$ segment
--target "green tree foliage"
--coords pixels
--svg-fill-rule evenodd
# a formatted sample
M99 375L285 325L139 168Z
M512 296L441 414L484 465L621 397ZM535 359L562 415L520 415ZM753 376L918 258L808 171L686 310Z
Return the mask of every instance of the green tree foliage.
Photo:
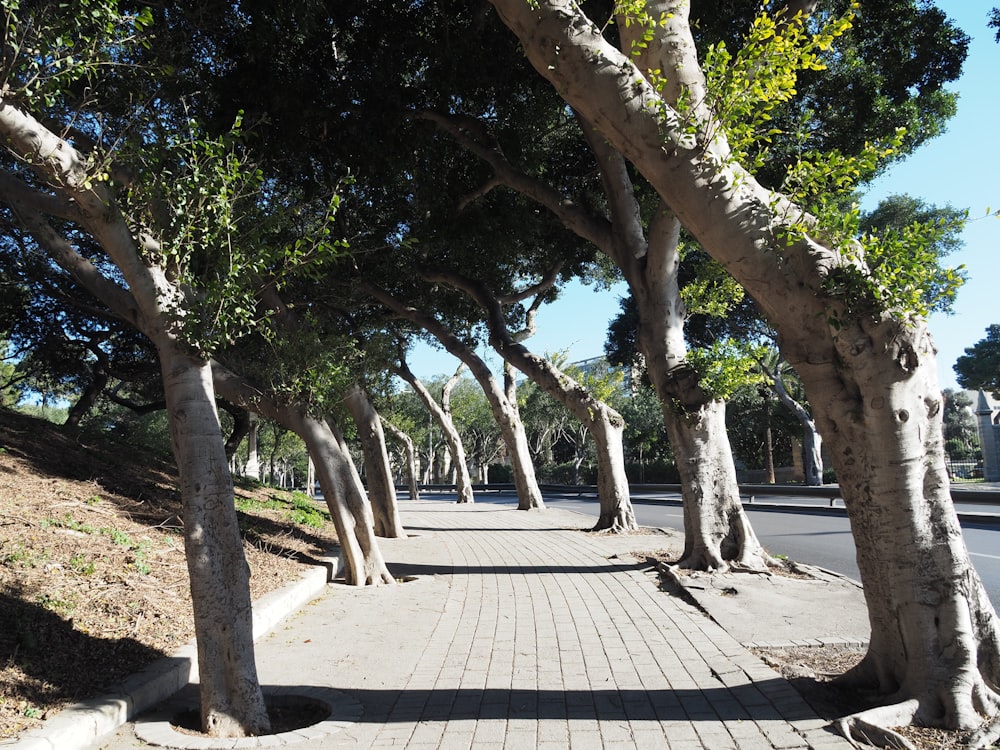
M790 412L779 404L770 388L764 383L746 383L737 389L727 401L726 422L734 456L742 469L759 470L767 468L767 444L770 439L774 466L791 466L793 461L793 440L801 438L801 426Z
M994 398L1000 398L1000 324L992 324L986 328L986 336L971 347L965 348L965 354L959 357L953 367L959 384L964 388L974 390L981 389L992 391Z
M962 247L961 235L968 213L948 206L939 207L907 195L894 195L882 200L872 212L861 217L859 226L868 254L868 265L876 279L892 293L887 299L895 299L902 307L925 315L931 312L950 312L956 295L966 276L963 265L952 269L944 265L945 257Z
M10 346L8 341L0 339L0 407L8 408L15 405L21 396L12 384L15 377L15 364L8 354L10 350Z
M816 49L791 86L795 94L769 106L768 117L755 131L763 136L757 149L750 152L751 161L764 150L768 157L756 174L767 186L778 187L791 166L807 153L860 154L869 144L890 142L901 128L902 140L892 159L902 158L928 139L939 134L956 109L957 95L944 87L959 77L970 39L934 4L906 0L837 0L819 5L808 25L810 29L829 24L851 12L856 20L826 49ZM761 22L755 20L761 4L747 0L714 0L692 4L692 21L704 59L708 46L724 44L731 55L739 52ZM873 176L871 172L860 176L862 182ZM786 85L777 94L790 90Z
M971 460L978 457L980 448L977 427L972 411L973 403L971 398L965 392L946 389L943 391L944 401L944 409L943 413L945 449L950 459L955 460Z
M470 472L475 476L477 472L481 475L485 468L498 462L503 452L503 440L500 430L481 387L472 378L462 378L451 394L451 407L453 419L466 449Z
M664 424L661 404L652 386L645 382L633 383L628 394L613 404L625 421L624 444L626 455L626 467L632 482L679 483L679 476Z

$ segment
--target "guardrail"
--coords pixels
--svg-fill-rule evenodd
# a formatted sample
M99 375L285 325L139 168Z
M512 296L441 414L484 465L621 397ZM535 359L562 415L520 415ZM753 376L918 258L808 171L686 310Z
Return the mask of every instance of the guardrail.
M751 504L757 501L757 496L785 496L814 497L828 500L831 507L835 506L838 500L843 504L840 488L836 485L811 486L797 485L739 484L739 492L744 501ZM951 495L954 503L971 503L989 505L1000 505L1000 491L989 489L966 489L953 486ZM541 484L540 489L544 492L581 495L596 495L597 489L595 485L571 485ZM634 495L664 493L681 494L681 484L632 484L629 491ZM473 484L473 492L512 492L516 487L512 484ZM428 484L419 486L420 491L435 492L455 492L455 486L450 484Z

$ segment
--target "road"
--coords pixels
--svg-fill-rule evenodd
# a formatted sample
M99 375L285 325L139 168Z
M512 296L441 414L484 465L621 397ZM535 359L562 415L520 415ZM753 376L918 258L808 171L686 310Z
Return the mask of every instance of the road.
M822 567L859 580L854 543L846 516L815 508L816 498L757 498L757 504L780 502L793 506L782 510L744 507L761 543L773 554L783 554L794 560ZM962 523L963 533L974 565L995 608L1000 608L1000 524ZM641 525L683 530L683 520L678 495L665 495L673 503L640 496L632 497L637 520ZM597 517L598 507L596 497L549 492L544 495L545 503ZM478 501L513 503L516 499L509 493L480 493ZM967 511L970 507L960 503L959 511ZM994 506L990 512L998 512Z

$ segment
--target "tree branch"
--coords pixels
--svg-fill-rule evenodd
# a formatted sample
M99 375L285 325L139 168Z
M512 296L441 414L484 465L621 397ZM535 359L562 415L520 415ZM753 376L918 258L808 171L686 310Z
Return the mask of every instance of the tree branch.
M82 286L97 298L122 320L141 330L141 314L130 292L104 276L94 264L75 250L65 238L54 230L38 212L21 202L20 192L7 193L4 189L7 185L0 182L0 193L9 204L20 222L50 257Z
M550 185L525 173L508 161L496 141L483 124L472 118L449 115L431 110L421 110L416 116L434 123L441 129L451 135L461 146L489 164L494 169L495 175L492 181L476 191L483 196L497 184L501 184L534 200L547 208L571 231L599 247L610 246L612 229L606 219L594 215L579 204L562 195ZM463 208L473 198L468 198L463 201Z

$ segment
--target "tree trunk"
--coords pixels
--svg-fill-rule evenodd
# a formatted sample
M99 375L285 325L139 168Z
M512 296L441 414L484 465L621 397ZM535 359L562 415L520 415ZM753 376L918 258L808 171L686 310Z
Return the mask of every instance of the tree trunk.
M535 475L524 427L517 412L516 403L511 403L484 361L466 344L434 317L404 304L379 287L367 281L361 281L358 286L363 291L379 301L398 315L425 329L439 340L449 353L464 362L484 391L492 413L501 430L513 471L519 510L544 509L544 502Z
M887 711L851 718L841 726L847 732L885 715L954 728L971 728L1000 711L1000 639L996 615L969 558L951 499L943 454L941 393L936 380L934 350L925 321L905 310L885 308L862 283L867 273L863 253L828 246L809 215L783 195L767 190L731 159L725 132L711 111L687 18L688 3L649 3L646 10L662 20L643 66L669 83L662 90L650 84L628 56L606 41L577 5L559 0L493 0L504 22L516 33L532 65L642 172L695 238L750 292L778 331L781 352L801 376L836 470L854 534L872 631L868 654L848 677L896 705ZM672 107L682 86L690 107L682 114ZM847 291L828 280L853 280Z
M804 481L807 486L820 486L824 484L824 467L822 455L822 437L816 427L814 422L810 419L807 424L803 422L803 459Z
M344 401L357 428L365 459L365 467L368 480L368 493L374 514L376 535L387 538L402 538L406 536L398 511L397 500L381 420L367 394L358 385L352 385L345 394Z
M233 501L233 488L215 404L209 364L162 347L160 354L164 390L167 399L170 434L180 476L183 511L185 548L191 587L199 665L202 729L211 736L226 737L254 736L271 731L255 668L248 566L242 551L242 540Z
M255 415L250 414L250 424L247 436L247 460L245 465L243 475L249 477L256 481L260 481L260 465L258 449L258 423Z
M724 401L709 396L699 383L700 374L686 364L687 347L682 333L686 312L678 287L679 245L680 225L675 216L661 208L649 228L649 244L645 263L625 262L626 278L633 293L639 318L637 342L644 356L651 382L660 400L666 429L680 474L685 524L685 551L678 565L692 569L725 570L731 563L750 570L765 570L770 559L760 544L742 508L734 462L726 428ZM608 163L605 172L625 165Z
M931 338L923 326L904 327L883 323L841 347L838 372L851 379L837 386L818 365L796 364L827 441L849 515L872 631L867 657L843 679L846 683L871 690L891 701L915 700L914 721L923 725L971 729L999 708L996 686L1000 684L1000 639L995 612L969 559L953 504L944 461L941 393L937 383ZM855 407L852 413L842 408L846 400Z
M393 372L410 385L427 409L431 416L441 429L452 455L452 461L456 471L456 481L457 503L474 503L474 497L465 449L459 432L455 426L449 409L445 409L444 405L450 396L450 389L442 388L442 405L439 405L427 388L411 371L405 361L401 361L398 367L393 368ZM448 382L457 381L461 367ZM428 460L429 467L432 459L429 455Z
M811 486L819 486L823 484L822 438L818 431L815 423L808 411L789 394L782 378L783 362L779 359L774 371L766 373L771 377L773 390L783 404L793 412L802 427L803 433L803 467L805 484Z
M303 441L314 462L322 492L337 532L347 585L359 586L395 582L386 567L374 531L374 519L366 496L352 472L353 467L328 423L309 415L306 408L295 404L279 403L248 384L217 362L212 362L212 374L216 389L227 400L266 416L298 435Z
M386 567L377 542L377 536L374 531L374 517L366 494L355 465L339 427L332 419L314 420L317 424L312 427L317 433L313 444L329 457L336 485L341 491L343 503L347 508L353 520L354 534L361 552L361 565L354 568L353 585L364 585L393 584L395 580Z
M513 480L518 497L518 510L544 509L544 502L538 485L530 455L527 438L523 424L514 406L505 399L496 399L496 394L492 394L491 405L495 418L499 424L513 472ZM484 389L490 386L483 385Z
M98 398L107 386L109 375L103 362L97 361L92 368L92 378L84 392L69 411L65 424L69 428L74 429L78 428L81 420L94 406Z
M250 427L250 416L247 411L234 406L221 399L219 405L233 417L233 428L224 445L224 449L228 460L232 466L237 450L244 437L248 434ZM272 477L274 472L274 462L272 453L271 462L271 471Z
M765 393L764 414L765 421L764 440L764 447L765 467L767 474L767 484L776 484L773 438L771 422L772 413L770 395Z
M716 438L725 431L725 403L720 400L711 400L686 410L677 409L670 401L663 402L664 416L671 446L676 457L681 480L685 529L685 549L678 566L700 570L726 570L730 565L753 570L766 569L768 557L756 537L743 511L729 441ZM671 378L676 379L679 374L674 372Z
M387 421L383 421L383 426L402 444L406 458L408 488L410 500L416 501L420 499L419 492L419 472L416 449L413 441L408 434Z

